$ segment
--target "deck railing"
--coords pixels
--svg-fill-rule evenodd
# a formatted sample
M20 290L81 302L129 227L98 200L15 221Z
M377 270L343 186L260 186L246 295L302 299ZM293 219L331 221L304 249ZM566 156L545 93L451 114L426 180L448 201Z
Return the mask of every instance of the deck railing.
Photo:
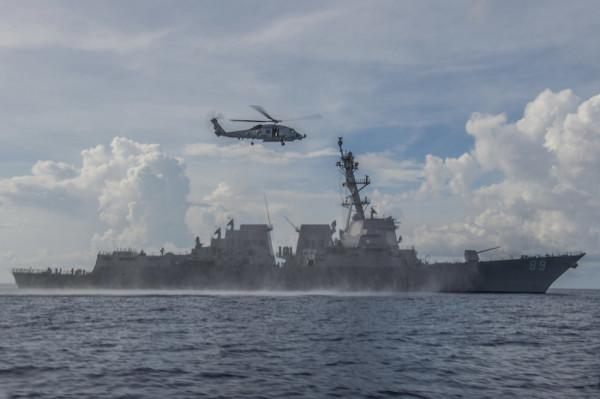
M89 271L82 269L73 269L71 268L62 270L59 268L35 269L36 268L24 268L13 268L11 273L32 274L45 274L52 275L75 276L84 276L90 273Z

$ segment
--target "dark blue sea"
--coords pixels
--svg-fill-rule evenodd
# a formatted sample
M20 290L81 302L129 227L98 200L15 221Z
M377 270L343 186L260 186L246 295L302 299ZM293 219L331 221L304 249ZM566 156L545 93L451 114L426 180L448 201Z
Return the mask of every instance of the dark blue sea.
M183 292L86 292L52 293L20 291L7 287L0 289L0 398L344 398L600 398L600 291L555 290L546 295L464 295L448 294L348 295L324 293L302 295Z

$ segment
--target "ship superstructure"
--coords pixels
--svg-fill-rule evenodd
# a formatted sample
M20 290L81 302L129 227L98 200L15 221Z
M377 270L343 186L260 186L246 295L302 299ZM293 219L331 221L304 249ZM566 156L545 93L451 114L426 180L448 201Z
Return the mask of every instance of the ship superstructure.
M363 267L377 267L397 263L420 263L414 248L399 248L401 237L397 235L398 223L393 217L376 217L377 213L373 207L370 208L370 217L366 216L365 207L372 205L367 197L361 198L361 191L369 185L371 181L368 175L357 178L355 174L359 167L359 163L355 160L352 152L343 150L343 140L340 136L338 143L340 158L336 165L344 178L343 186L347 189L348 193L341 205L347 209L345 228L339 230L339 238L333 240L332 236L335 232L335 222L330 225L301 225L298 230L299 234L296 255L287 257L289 263L299 265L304 264L315 265L319 261L329 263L334 262L344 266L353 266L360 262ZM318 242L319 246L315 248L307 247L307 243ZM377 258L377 262L369 262L365 257ZM336 257L349 257L344 262L339 259L332 260ZM387 259L382 262L382 256Z
M398 244L402 239L395 234L398 227L395 219L391 217L379 218L374 216L378 213L371 207L370 217L366 218L364 207L370 205L368 198L361 198L360 192L372 182L368 175L357 179L354 173L359 167L359 163L354 160L353 152L343 150L343 140L340 136L338 143L340 154L340 160L336 164L345 178L344 186L348 189L349 194L343 204L348 210L345 230L340 231L340 243L345 248L361 248L366 250L383 251L390 251L391 255L406 256L412 259L417 259L414 249L400 250Z

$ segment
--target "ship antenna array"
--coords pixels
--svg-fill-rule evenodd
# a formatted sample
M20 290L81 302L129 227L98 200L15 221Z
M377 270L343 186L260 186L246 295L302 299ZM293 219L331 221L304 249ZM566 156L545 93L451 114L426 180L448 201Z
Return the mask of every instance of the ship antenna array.
M354 173L359 167L359 163L355 161L352 152L345 152L343 149L343 138L339 136L338 143L340 154L340 159L336 164L336 165L345 178L343 185L348 189L349 193L342 205L349 209L347 224L348 227L353 207L355 210L356 217L360 220L365 220L365 206L369 205L369 201L367 198L361 199L360 192L362 190L370 184L370 180L369 176L357 179Z
M284 217L286 220L292 227L296 232L296 233L300 233L300 228L291 221L288 217L284 215Z
M264 195L265 209L267 218L268 226L269 231L273 230L273 225L272 227L271 221L268 204L266 194L262 194Z

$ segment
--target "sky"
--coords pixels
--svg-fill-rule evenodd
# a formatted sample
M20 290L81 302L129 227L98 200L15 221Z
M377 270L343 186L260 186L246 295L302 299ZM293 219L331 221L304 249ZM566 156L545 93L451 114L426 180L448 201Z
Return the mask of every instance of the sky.
M161 246L180 253L192 247L195 235L207 243L213 231L232 217L239 223L265 223L264 195L268 199L275 245L295 245L296 235L284 216L296 223L343 223L341 180L335 166L337 136L342 137L373 182L367 194L379 214L398 217L404 245L415 245L421 257L429 259L460 259L465 248L502 247L493 256L579 251L588 253L577 269L567 272L554 286L600 288L600 41L600 10L596 2L442 1L218 1L26 1L0 3L0 282L12 283L12 267L92 267L97 251L133 247L156 253ZM324 118L292 124L308 138L282 147L277 143L251 145L214 136L209 118L258 118L248 104L260 104L279 119L320 112ZM225 120L227 130L241 127Z

